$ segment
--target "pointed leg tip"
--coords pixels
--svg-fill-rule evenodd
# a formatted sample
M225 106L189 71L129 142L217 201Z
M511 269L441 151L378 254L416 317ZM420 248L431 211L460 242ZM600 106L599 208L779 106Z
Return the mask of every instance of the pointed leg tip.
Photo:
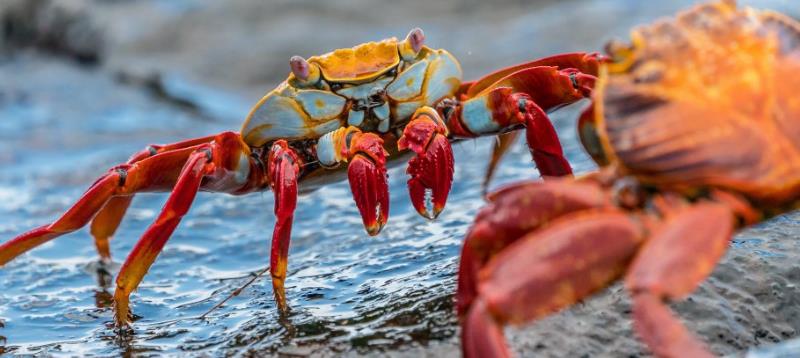
M117 328L125 328L129 326L131 319L131 313L129 309L129 302L128 297L123 294L122 295L120 291L116 291L114 297L114 323Z
M282 313L287 313L288 307L286 301L286 297L284 283L285 280L273 277L272 283L273 287L273 291L278 311Z

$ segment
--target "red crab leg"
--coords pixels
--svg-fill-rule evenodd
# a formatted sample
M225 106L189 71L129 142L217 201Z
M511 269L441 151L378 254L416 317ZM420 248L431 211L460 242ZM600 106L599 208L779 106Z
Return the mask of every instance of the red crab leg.
M125 261L116 280L117 285L114 296L116 312L116 322L121 325L126 324L129 319L129 295L136 289L151 265L162 249L182 218L188 211L199 189L204 175L213 173L214 168L212 157L212 150L210 146L202 146L191 154L182 170L171 194L160 214L154 223L150 225Z
M551 66L563 69L575 69L582 73L597 76L600 63L605 61L605 57L596 53L566 53L539 59L533 61L512 66L496 71L479 79L466 88L464 94L470 98L474 97L489 87L494 87L496 83L519 71L536 67Z
M491 194L487 198L489 202L478 214L467 235L461 254L456 295L456 304L459 315L463 317L477 294L478 273L493 256L526 234L546 225L556 218L575 212L596 208L607 208L613 205L610 195L595 183L558 180L544 182L528 182L511 185Z
M54 222L37 228L20 235L0 246L0 266L23 253L54 238L74 231L86 225L112 196L128 196L137 191L146 190L167 190L175 183L175 179L181 167L191 153L195 151L197 146L162 153L156 156L143 160L131 165L125 164L114 167L106 174L98 179L69 210Z
M403 135L398 141L398 148L402 150L411 149L417 155L409 161L407 172L411 177L408 182L408 186L411 202L419 214L430 219L435 219L444 208L453 181L454 162L452 150L447 137L448 133L446 127L436 111L430 107L422 107L413 115L412 119L404 129ZM426 205L426 190L431 192L432 213L428 212Z
M120 223L132 200L134 195L132 194L127 196L118 196L112 197L98 213L91 222L90 231L95 240L96 247L102 259L107 261L111 259L109 244L109 238L114 234ZM130 157L126 164L130 165L160 153L197 146L197 145L211 142L215 136L208 136L178 142L165 145L149 145L144 149Z
M291 236L291 229L298 196L298 176L300 172L301 161L293 149L289 147L286 141L280 140L273 144L268 161L270 182L275 198L274 210L276 217L276 221L273 233L270 263L270 269L272 277L273 290L278 308L282 311L286 311L286 300L284 284L287 272L288 252Z
M249 149L237 133L225 132L216 136L213 142L199 146L191 153L173 183L172 191L160 214L148 228L137 243L123 265L116 280L117 287L114 295L117 323L121 325L128 323L129 311L129 296L135 290L150 267L183 217L188 211L201 185L208 190L237 194L260 188L265 181L264 174L258 165L249 157ZM138 165L160 157L156 156L133 165ZM245 162L248 168L240 167Z
M526 138L534 160L543 176L559 176L572 174L572 170L565 158L556 132L545 112L589 96L595 81L598 59L597 55L569 54L532 62L496 72L472 84L462 96L463 102L459 103L443 102L439 107L446 115L448 128L456 136L469 137L497 133L512 130L519 126L526 126ZM495 156L498 160L503 151L496 152ZM559 65L557 61L562 61L563 65L577 67L566 67Z
M504 324L521 324L567 307L606 286L622 274L643 240L643 231L639 224L626 214L612 210L573 213L563 217L550 226L525 236L496 255L479 273L479 294L471 306L463 324L462 337L463 352L466 357L510 356L501 331Z
M669 216L649 241L645 244L633 263L626 278L626 285L633 296L633 312L635 329L644 341L658 357L713 357L704 344L695 338L671 312L664 301L681 299L693 291L711 272L728 247L730 238L734 229L734 215L730 208L722 204L705 202L700 203Z

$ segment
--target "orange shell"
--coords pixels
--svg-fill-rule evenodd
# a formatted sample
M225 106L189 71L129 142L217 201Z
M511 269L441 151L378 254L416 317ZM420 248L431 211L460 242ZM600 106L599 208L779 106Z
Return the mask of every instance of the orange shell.
M319 65L324 78L329 81L338 82L357 83L371 80L394 68L399 63L400 59L397 46L398 42L395 37L377 42L372 42L361 44L352 48L339 49L323 55L311 57L308 61Z
M734 1L723 0L696 7L673 18L640 28L632 32L632 45L612 45L609 50L614 62L602 69L596 92L596 119L603 149L607 156L626 173L637 177L644 182L689 193L705 187L717 187L742 193L756 202L782 204L800 195L800 100L796 93L800 86L800 25L794 20L776 13L745 8L737 9Z

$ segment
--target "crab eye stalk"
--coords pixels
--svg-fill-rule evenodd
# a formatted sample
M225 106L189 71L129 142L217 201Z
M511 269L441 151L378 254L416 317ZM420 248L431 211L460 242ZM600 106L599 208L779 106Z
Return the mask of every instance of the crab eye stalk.
M421 50L424 44L425 37L422 29L418 28L413 28L409 33L404 41L400 44L399 49L400 54L404 61L413 61Z
M307 60L300 56L292 56L289 61L291 71L298 83L302 85L309 86L316 84L320 78L320 71L317 66L308 62Z

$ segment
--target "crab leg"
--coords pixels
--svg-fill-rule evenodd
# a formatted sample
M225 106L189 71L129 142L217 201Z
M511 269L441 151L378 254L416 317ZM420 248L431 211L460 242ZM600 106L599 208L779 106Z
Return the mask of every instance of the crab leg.
M642 339L658 357L713 357L704 344L696 339L671 312L664 301L681 299L693 291L711 272L728 247L730 238L734 229L733 211L724 204L704 202L682 210L676 214L670 215L649 241L645 244L633 263L626 278L626 285L633 297L633 311L635 328Z
M317 145L317 156L322 164L328 166L336 165L341 162L349 162L348 169L348 177L354 200L362 217L364 226L369 235L377 235L388 220L389 206L389 197L386 167L386 152L383 146L383 140L377 135L373 133L364 133L356 127L350 126L328 133L321 137Z
M480 271L492 257L528 233L547 225L555 219L571 213L591 209L610 208L613 204L610 195L595 183L558 180L522 183L507 187L490 194L487 198L489 202L478 214L466 238L461 254L456 295L456 304L459 315L463 317L477 294L478 276Z
M572 174L572 170L565 158L556 132L546 112L589 96L594 85L598 62L602 60L597 55L577 54L569 54L536 61L496 72L470 85L462 96L463 101L459 103L444 102L439 108L444 112L449 130L454 136L471 137L490 134L498 134L524 125L529 148L538 168L543 176L560 176ZM504 152L495 150L493 164L495 166ZM495 169L490 166L490 172Z
M511 132L503 133L496 136L496 142L493 148L492 153L481 187L483 196L486 197L488 193L489 186L494 176L496 170L502 158L515 142L519 136L520 131L513 131Z
M85 226L111 198L130 196L138 192L149 191L172 191L170 198L155 223L150 226L125 262L117 279L115 298L117 310L116 319L119 324L127 323L128 317L128 297L137 286L170 235L188 209L197 191L201 188L211 191L240 194L263 188L268 180L258 164L250 156L250 152L237 133L224 132L215 136L211 142L198 145L187 144L185 148L167 150L147 158L114 167L105 175L99 178L69 210L53 223L34 229L0 245L0 265L47 241Z
M183 217L188 211L200 187L201 181L204 175L209 174L215 169L212 160L212 149L208 146L202 146L191 154L184 167L170 196L160 214L154 223L150 225L125 261L116 280L116 288L114 296L116 312L115 318L118 324L123 325L129 321L129 295L135 290L150 267Z
M409 161L407 172L411 177L408 183L411 202L420 215L434 220L444 208L453 181L454 162L452 150L447 137L448 133L447 128L435 110L430 107L422 107L416 111L411 120L405 128L402 136L398 141L398 149L403 150L409 149L415 152L416 156ZM432 213L429 213L425 202L427 189L431 192Z
M156 156L131 164L124 164L111 168L108 173L99 178L67 212L54 222L37 228L20 235L0 246L0 266L25 252L52 239L79 229L87 224L104 205L113 197L126 197L137 191L150 190L167 190L174 184L179 170L190 154L196 150L197 146L162 153Z
M103 208L99 211L92 221L90 228L90 232L94 238L97 249L102 259L106 261L110 260L109 238L114 234L120 223L132 200L134 195L133 194L126 196L117 196L110 198ZM130 165L164 152L191 147L210 142L215 138L211 136L196 138L165 145L149 145L144 149L130 157L126 164Z
M605 57L597 53L585 53L577 52L575 53L568 53L551 56L539 59L526 63L519 64L498 70L471 83L468 83L463 92L469 98L474 97L488 88L493 87L498 83L518 72L528 69L538 67L556 67L562 69L574 69L582 73L592 75L597 75L599 71L599 66L601 62L606 61ZM545 106L549 106L546 101L539 102L542 98L536 98L537 102ZM558 96L552 97L555 103L559 102Z
M273 234L270 263L270 269L272 277L273 291L278 307L282 312L287 310L284 284L287 272L288 252L290 242L293 217L295 211L298 193L298 179L301 161L297 155L284 140L279 140L273 144L269 157L269 176L275 199L274 211L276 216L276 221Z
M116 322L121 326L129 321L129 296L137 287L183 217L188 211L197 193L202 187L208 190L238 194L258 188L265 181L264 174L249 156L249 149L242 141L237 133L225 132L216 136L213 142L196 147L190 154L182 167L169 197L156 220L148 228L137 243L123 265L116 280L116 290L114 296L116 311Z
M468 357L499 356L509 356L502 333L502 326L506 324L521 324L564 308L605 287L622 274L642 242L644 233L640 225L627 214L611 209L588 211L569 214L551 225L523 237L490 260L479 273L478 295L471 305L463 325L462 340L464 355Z

